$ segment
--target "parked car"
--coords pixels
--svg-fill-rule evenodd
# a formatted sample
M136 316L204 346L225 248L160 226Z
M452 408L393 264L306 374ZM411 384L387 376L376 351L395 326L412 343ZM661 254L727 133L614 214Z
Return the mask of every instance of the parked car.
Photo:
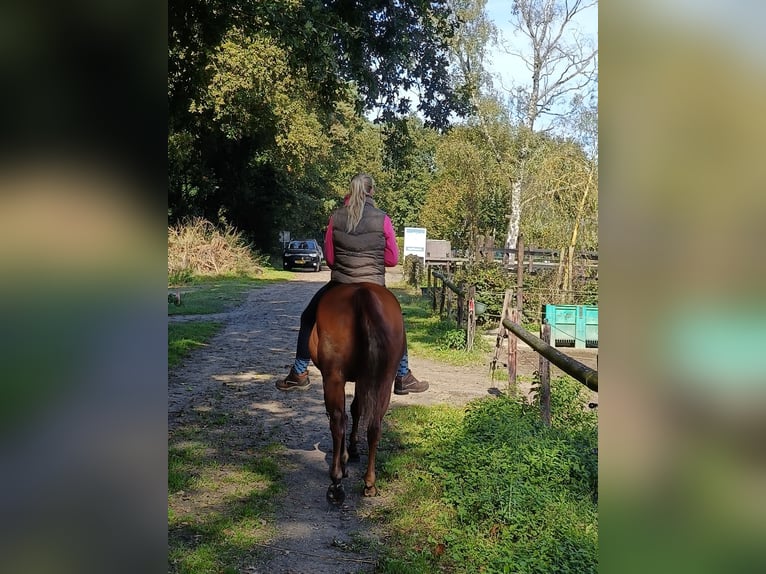
M312 268L316 271L321 271L322 267L323 252L317 241L312 239L294 240L289 242L283 253L283 269L289 270L295 267L303 267Z

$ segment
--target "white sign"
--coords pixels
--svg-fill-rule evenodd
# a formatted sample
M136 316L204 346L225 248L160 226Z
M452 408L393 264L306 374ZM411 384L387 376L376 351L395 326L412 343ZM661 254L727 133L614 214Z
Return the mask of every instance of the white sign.
M404 231L404 244L403 253L404 257L410 254L416 255L422 258L425 263L426 253L426 228L414 228L406 227Z

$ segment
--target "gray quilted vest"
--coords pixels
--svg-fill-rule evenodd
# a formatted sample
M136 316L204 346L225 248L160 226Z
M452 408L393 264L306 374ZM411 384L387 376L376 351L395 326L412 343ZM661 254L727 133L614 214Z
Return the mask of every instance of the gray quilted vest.
M371 198L367 198L361 219L355 230L351 234L346 231L348 215L348 209L344 206L333 213L333 240L335 259L334 268L331 273L331 280L344 283L370 282L385 286L385 273L384 254L386 243L383 227L386 213L375 207Z

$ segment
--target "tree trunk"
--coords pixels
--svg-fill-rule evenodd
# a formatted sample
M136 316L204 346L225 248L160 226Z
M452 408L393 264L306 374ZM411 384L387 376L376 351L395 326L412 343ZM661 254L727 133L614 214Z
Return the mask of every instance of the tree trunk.
M559 292L555 294L557 299L561 297L564 289L564 268L566 263L565 246L562 246L559 250L559 262L557 268L555 287Z
M511 205L508 228L505 245L505 249L512 249L516 247L520 229L521 209L521 204L523 168L523 161L520 165L519 175L513 182L511 189ZM513 263L514 259L511 255L508 263Z

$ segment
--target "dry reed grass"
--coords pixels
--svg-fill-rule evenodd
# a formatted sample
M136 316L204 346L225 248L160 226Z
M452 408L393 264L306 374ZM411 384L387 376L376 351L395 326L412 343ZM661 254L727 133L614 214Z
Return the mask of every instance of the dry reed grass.
M218 227L203 218L197 217L168 228L168 276L170 284L185 282L195 277L234 274L263 273L263 259L258 253L253 251L240 232L227 223L224 227Z

